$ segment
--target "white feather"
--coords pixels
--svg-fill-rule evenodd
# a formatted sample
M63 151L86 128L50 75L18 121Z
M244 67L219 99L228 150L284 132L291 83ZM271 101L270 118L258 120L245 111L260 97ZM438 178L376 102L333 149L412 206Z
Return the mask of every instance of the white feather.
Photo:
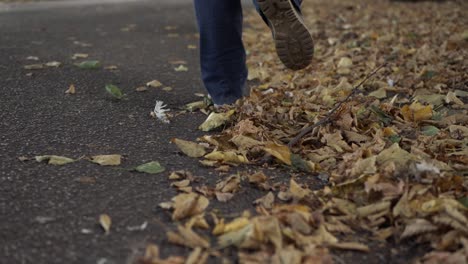
M170 111L171 110L164 108L168 106L166 105L165 105L163 101L156 100L156 104L153 111L154 115L160 120L165 123L169 123L170 122L167 116L166 112Z

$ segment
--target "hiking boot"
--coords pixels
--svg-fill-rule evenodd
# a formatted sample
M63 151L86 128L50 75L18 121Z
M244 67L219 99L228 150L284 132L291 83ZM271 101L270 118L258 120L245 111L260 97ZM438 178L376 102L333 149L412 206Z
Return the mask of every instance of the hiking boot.
M277 53L280 59L286 67L295 70L299 70L308 66L311 62L314 50L314 46L312 38L307 28L304 23L300 12L290 0L258 0L259 8L263 13L272 31Z

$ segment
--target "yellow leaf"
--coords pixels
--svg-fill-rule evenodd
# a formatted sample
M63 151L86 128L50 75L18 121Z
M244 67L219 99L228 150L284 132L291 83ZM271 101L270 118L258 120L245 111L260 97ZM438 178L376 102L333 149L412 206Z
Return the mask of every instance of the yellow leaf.
M217 225L217 228L214 229L213 232L214 235L218 235L237 231L243 228L249 224L250 222L249 218L243 217L239 217L230 222L226 224L224 224L224 220Z
M183 65L179 65L179 66L173 69L177 72L187 72L188 70L188 68L187 67Z
M162 86L162 83L157 80L154 80L149 82L145 85L149 87L157 88Z
M207 208L209 204L209 200L205 197L201 195L194 193L184 193L176 196L172 199L174 203L173 205L174 211L172 217L173 220L179 220L199 214L203 212Z
M121 157L123 156L116 154L112 154L114 155L100 155L92 156L91 159L92 162L104 166L116 166L121 164Z
M178 188L188 187L190 184L191 183L189 179L185 179L185 180L178 181L171 183L171 186L174 186Z
M363 174L372 174L377 172L376 161L376 156L372 156L370 157L365 159L361 159L354 163L352 168L350 172L352 177L356 176L360 176Z
M348 68L352 66L353 64L352 60L350 58L346 57L342 57L338 63L337 67L340 68Z
M75 53L72 57L73 60L80 59L84 59L88 58L89 55L88 54L80 53Z
M250 223L249 224L245 226L241 229L233 232L226 233L218 237L218 244L220 248L224 248L232 245L241 246L242 243L247 239L249 235L251 236L253 232L253 225L254 224Z
M432 118L432 106L428 105L427 107L423 105L418 102L414 102L410 105L406 105L401 108L400 112L405 120L408 121L412 121L419 122L423 120L428 120Z
M402 239L417 235L434 231L438 229L438 227L425 219L413 219L410 224L407 225L401 236Z
M225 124L229 121L231 116L235 113L235 110L231 110L225 113L216 113L212 112L208 117L199 127L200 130L207 132L217 128Z
M226 202L230 200L234 197L234 194L232 193L228 193L218 192L219 191L215 192L216 199L221 202Z
M49 163L47 164L56 165L64 165L68 163L75 162L75 160L73 159L62 156L50 155L45 155L43 156L35 156L36 161L39 162L47 161Z
M258 172L248 176L249 182L250 183L263 183L267 181L268 179L268 177L262 172L260 171Z
M398 166L404 166L409 160L413 160L417 159L417 158L408 152L400 148L401 147L397 144L399 143L394 143L394 144L377 155L376 160L377 164L385 167L388 163L393 162Z
M204 156L206 153L205 147L201 145L194 142L173 138L171 141L176 144L179 149L186 155L190 157L197 158Z
M167 236L170 243L172 243L193 248L201 247L202 248L209 248L210 244L208 240L200 236L190 228L178 225L178 233L170 231L171 232L167 232Z
M337 243L332 243L328 245L331 247L337 249L348 250L352 250L365 252L369 252L370 250L368 246L357 242L341 242Z
M72 83L67 90L64 92L67 94L75 94L76 92L76 91L75 87Z
M296 201L299 201L303 199L312 193L312 191L311 190L307 188L303 188L293 179L291 179L290 182L290 188L289 190L291 194Z
M338 239L326 230L325 226L324 225L320 225L317 230L313 231L315 232L310 236L302 236L298 233L293 231L293 235L297 236L297 242L300 244L319 244L317 245L326 244L330 244L337 243Z
M233 175L216 184L216 190L225 193L233 193L237 192L240 188L241 177L238 175Z
M336 150L336 151L341 153L345 151L350 151L352 150L350 146L344 141L340 131L336 131L336 132L331 134L327 134L323 135L323 137L322 141L326 142L326 144Z
M196 227L204 229L208 229L209 227L209 225L205 219L205 214L203 213L190 218L190 220L184 225L189 228Z
M206 263L209 256L209 252L203 252L202 248L198 247L197 247L190 253L186 261L185 260L185 264L202 264Z
M302 261L303 255L307 254L306 253L302 251L295 248L295 247L291 245L286 248L281 249L277 250L275 254L272 258L272 262L270 263L277 264L287 263L290 264L299 264L303 263Z
M286 146L285 145L281 145L271 142L265 144L264 150L271 155L288 165L292 165L291 158L291 153L290 149Z
M352 216L356 215L356 205L348 200L336 198L332 198L332 202L335 207L341 212L347 215L351 215Z
M268 241L274 245L276 249L281 249L283 245L283 239L281 229L279 222L277 218L272 216L262 216L253 219L254 227L254 239L261 242L263 241L267 242Z
M366 217L374 214L381 213L385 211L390 211L390 209L391 203L388 201L383 201L381 202L380 202L372 204L365 206L359 207L356 209L357 211L358 216L362 217Z
M106 234L108 234L110 230L111 224L111 218L106 214L101 214L99 217L99 222L101 226L104 230Z
M145 251L144 259L152 260L153 259L158 259L160 255L159 248L158 246L153 244L148 244Z
M254 201L254 204L257 204L262 206L266 209L270 209L273 208L275 196L274 195L272 192L269 192L268 194Z
M243 163L247 163L249 162L247 158L244 155L238 154L232 151L214 151L204 156L206 159L224 162L227 163L239 163L237 164Z
M193 178L193 176L191 172L184 170L180 170L178 171L173 171L169 176L169 180L174 180L187 179L192 180Z

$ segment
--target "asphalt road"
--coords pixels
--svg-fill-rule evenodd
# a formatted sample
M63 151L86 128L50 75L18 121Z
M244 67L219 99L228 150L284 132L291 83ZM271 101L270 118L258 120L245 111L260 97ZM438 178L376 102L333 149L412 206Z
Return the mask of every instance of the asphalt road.
M201 166L197 160L180 155L174 145L169 142L172 137L192 140L203 134L196 128L207 117L200 113L179 115L169 124L162 124L148 116L157 99L164 101L170 109L177 109L192 101L200 99L193 94L204 90L199 79L198 50L188 49L187 45L197 45L196 28L191 1L120 1L116 3L98 4L80 0L55 3L41 3L0 5L0 151L0 263L131 263L148 242L162 244L162 254L186 254L188 250L164 244L167 229L173 227L169 213L158 208L158 203L169 200L176 194L166 177L170 171L186 169L212 183L219 179L218 173ZM143 174L99 166L84 160L60 167L37 163L33 161L21 162L18 157L52 154L78 158L82 156L116 153L125 156L122 167L129 168L155 159L167 168L167 172L156 175ZM118 71L78 69L71 58L74 53L88 53L90 59L100 60L104 66L117 65ZM234 198L234 205L216 204L217 208L240 211L237 207L250 207L252 201L263 194L252 190ZM115 101L105 92L104 86L109 83L117 84L127 96L127 100ZM154 88L146 92L136 92L135 88L155 79L174 89L168 92ZM105 236L97 223L97 217L104 212L110 215L113 222L110 234ZM62 63L61 67L38 70L24 70L24 65L57 61ZM176 72L169 60L187 60L188 72ZM129 231L127 227L138 226L148 221L145 231ZM76 88L76 95L64 94L72 82ZM39 61L26 60L28 56L37 56ZM130 31L121 30L132 24ZM93 45L84 48L83 43Z

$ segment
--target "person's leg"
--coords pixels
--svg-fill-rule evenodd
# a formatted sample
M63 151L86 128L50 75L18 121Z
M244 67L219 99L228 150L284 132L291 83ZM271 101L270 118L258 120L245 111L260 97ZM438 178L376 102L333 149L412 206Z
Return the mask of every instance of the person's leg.
M214 103L218 105L234 103L238 99L242 97L242 91L247 78L246 57L245 50L242 41L242 9L240 0L194 0L196 14L200 35L200 57L202 77L204 84Z
M253 0L256 7L259 13L272 31L277 53L281 61L290 69L297 70L304 68L309 65L313 57L314 47L313 41L307 28L303 21L300 9L302 0Z

